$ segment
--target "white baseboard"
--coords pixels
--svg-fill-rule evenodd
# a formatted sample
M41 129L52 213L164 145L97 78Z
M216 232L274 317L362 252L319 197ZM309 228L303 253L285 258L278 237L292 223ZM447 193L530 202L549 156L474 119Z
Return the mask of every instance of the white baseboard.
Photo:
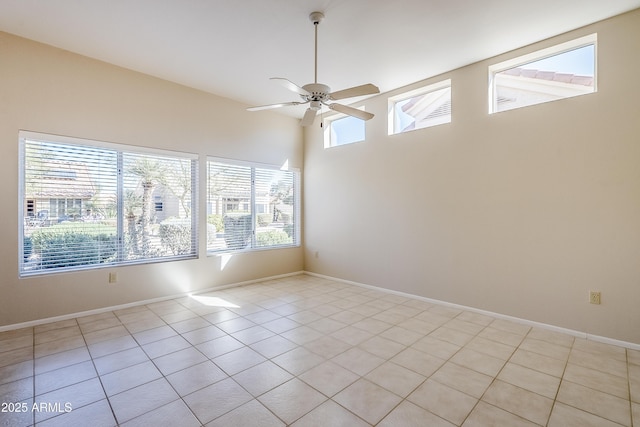
M217 286L199 290L144 300L113 306L105 307L86 311L78 312L57 316L29 321L10 325L0 326L0 332L36 326L43 324L103 313L112 311L125 309L131 307L159 302L179 298L193 294L197 294L257 283L260 282L304 274L304 271L297 271L297 272L282 274L229 284Z
M529 320L462 305L393 290L307 271L294 272L271 276L207 288L195 291L150 299L74 313L8 325L0 326L0 332L36 326L43 324L103 313L111 311L120 310L135 306L149 304L179 298L193 294L197 294L241 286L303 274L339 282L421 301L476 313L525 325L570 335L576 337L640 351L640 344L615 339L596 335L544 323Z
M462 305L429 298L407 293L384 288L361 283L316 273L305 271L304 273L311 276L322 278L356 286L374 290L421 301L476 313L529 326L566 334L576 337L635 350L640 350L640 344L619 340L587 333L544 323L529 320Z

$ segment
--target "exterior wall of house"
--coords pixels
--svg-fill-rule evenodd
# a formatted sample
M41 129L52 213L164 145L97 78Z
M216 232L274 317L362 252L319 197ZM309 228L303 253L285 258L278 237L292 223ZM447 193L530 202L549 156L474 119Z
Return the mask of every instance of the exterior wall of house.
M200 191L198 201L200 233L199 259L99 269L24 278L18 278L18 239L19 221L18 176L18 131L23 130L124 144L195 153L200 156L199 181L202 189L206 180L205 157L211 156L280 165L288 161L291 167L301 169L303 157L302 133L296 119L272 113L246 113L245 105L4 33L0 33L0 161L1 194L3 202L0 206L0 327L8 325L198 290L264 277L300 271L303 267L303 252L301 248L293 248L234 254L230 259L206 255L206 192ZM177 214L177 204L165 197L166 214ZM109 272L117 272L118 283L108 284ZM47 209L46 204L35 209Z
M640 344L640 84L640 9L574 31L368 100L363 104L377 116L366 124L366 141L324 150L321 134L313 128L305 133L305 270L548 324L605 337ZM598 32L597 93L488 115L488 66L592 33ZM387 97L449 78L452 82L452 123L397 135L387 136ZM602 291L602 305L588 304L588 291Z

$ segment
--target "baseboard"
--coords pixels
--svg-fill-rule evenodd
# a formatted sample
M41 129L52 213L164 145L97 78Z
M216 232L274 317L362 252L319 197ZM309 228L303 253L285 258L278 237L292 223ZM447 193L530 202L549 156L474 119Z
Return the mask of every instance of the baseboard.
M103 313L112 311L125 309L131 307L159 302L179 298L193 294L197 294L219 290L252 284L269 280L273 280L298 275L305 274L304 270L291 273L288 273L255 279L223 285L202 289L196 291L177 294L144 300L113 306L106 307L68 314L8 325L0 326L0 332L36 326L43 324Z
M348 280L312 272L305 271L304 274L365 288L408 298L419 300L448 307L459 309L476 313L529 326L566 334L580 338L640 351L640 344L619 340L587 333L544 323L529 320L462 305L420 296Z
M529 326L566 334L580 338L640 351L640 344L615 339L596 335L544 323L529 320L453 303L366 284L308 271L298 271L296 272L288 273L206 288L192 292L188 292L112 306L30 321L10 325L0 326L0 332L36 326L43 324L103 313L111 311L120 310L135 306L149 304L179 298L196 293L202 293L225 289L304 274L391 294L417 300L472 312Z

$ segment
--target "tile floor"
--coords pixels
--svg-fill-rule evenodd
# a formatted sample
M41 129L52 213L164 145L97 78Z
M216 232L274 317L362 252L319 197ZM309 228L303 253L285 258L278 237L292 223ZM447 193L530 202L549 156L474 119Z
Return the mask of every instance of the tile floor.
M237 426L536 426L623 426L640 425L640 352L576 338L482 315L306 275L301 275L205 294L196 299L188 297L0 333L0 425L5 426Z

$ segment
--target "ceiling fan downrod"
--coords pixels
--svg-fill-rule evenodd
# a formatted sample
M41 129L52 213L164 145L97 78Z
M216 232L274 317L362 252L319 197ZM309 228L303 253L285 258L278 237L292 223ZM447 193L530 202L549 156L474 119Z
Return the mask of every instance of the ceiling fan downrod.
M309 16L309 18L314 25L315 35L314 59L314 83L318 84L318 77L317 79L318 69L318 65L317 67L318 59L318 54L317 56L318 48L318 25L324 17L324 13L315 11L317 12L312 12Z

